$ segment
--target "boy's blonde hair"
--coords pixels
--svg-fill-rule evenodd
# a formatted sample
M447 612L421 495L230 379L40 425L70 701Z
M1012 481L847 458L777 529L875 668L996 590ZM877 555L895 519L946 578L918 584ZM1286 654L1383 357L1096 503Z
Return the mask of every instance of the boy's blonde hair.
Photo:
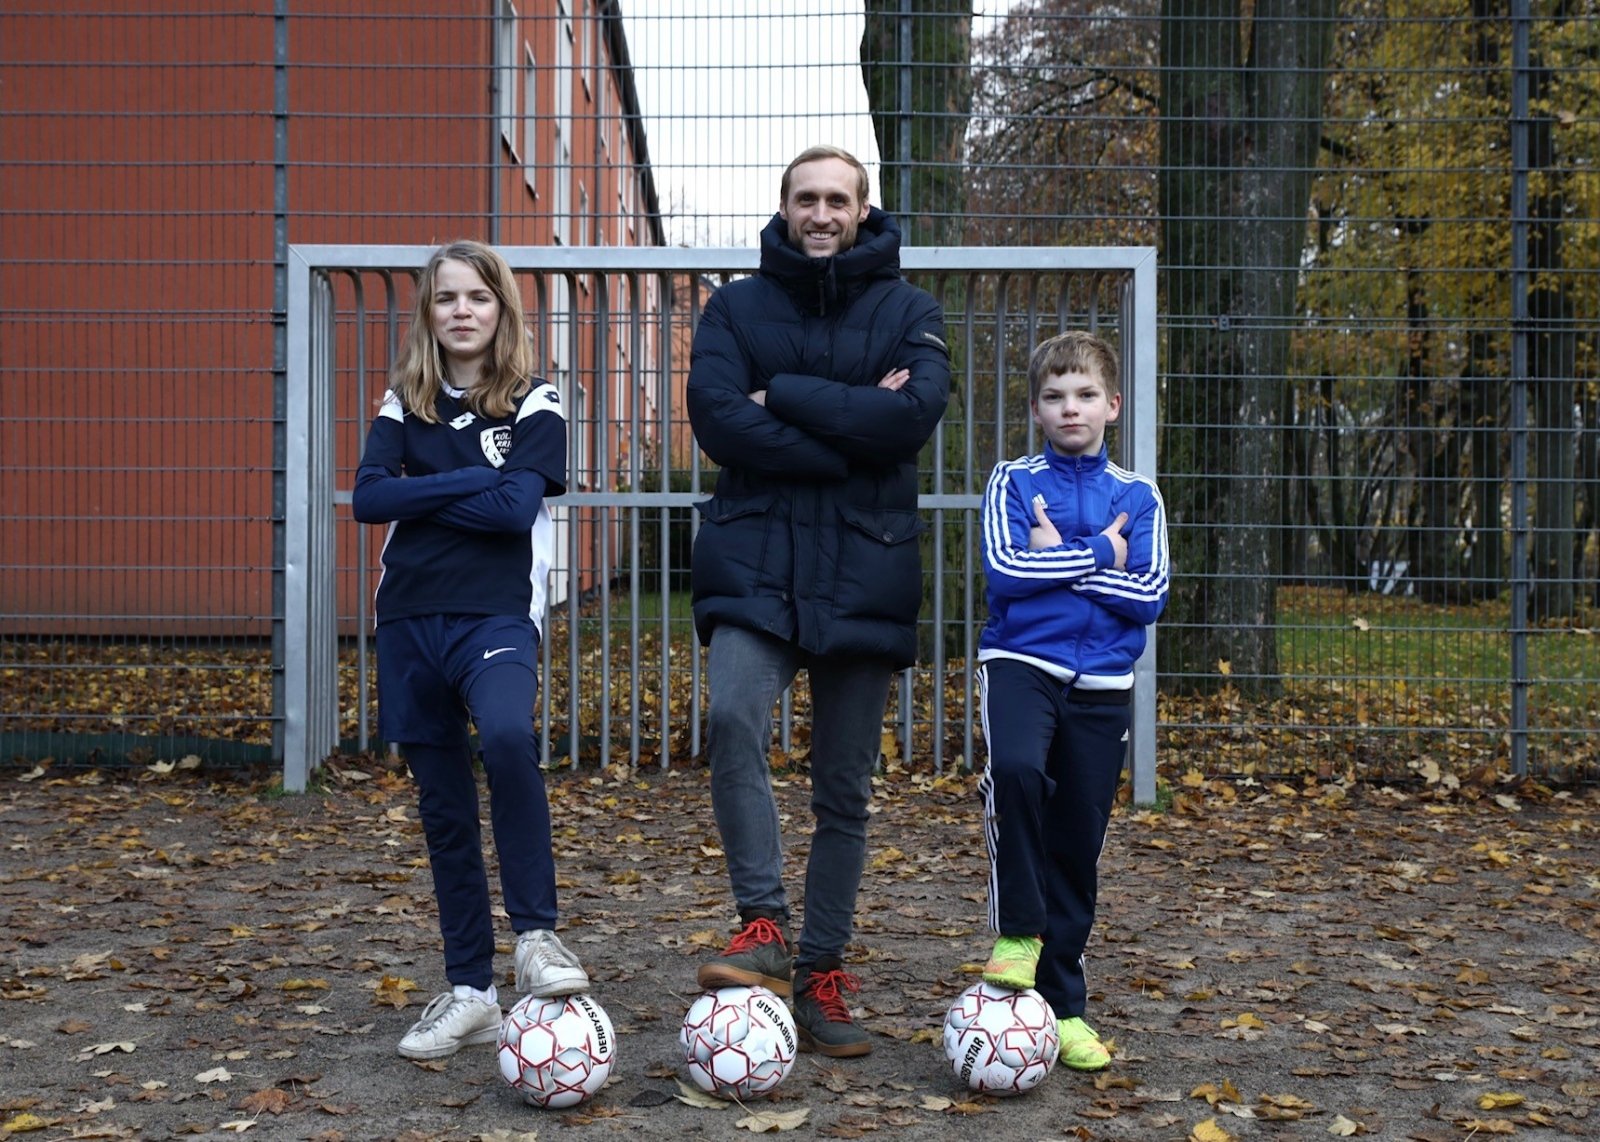
M1029 402L1037 400L1044 383L1051 376L1075 373L1098 376L1110 396L1120 393L1120 364L1117 352L1103 339L1086 331L1074 330L1048 338L1037 346L1028 362Z
M512 271L501 256L482 242L459 240L443 245L432 255L418 280L412 318L389 381L408 413L427 423L438 423L435 405L446 377L442 353L432 328L431 309L438 268L443 261L454 260L470 266L497 298L500 308L496 333L483 364L480 382L468 390L463 400L474 413L488 417L503 417L515 410L517 401L530 390L533 364L520 293Z

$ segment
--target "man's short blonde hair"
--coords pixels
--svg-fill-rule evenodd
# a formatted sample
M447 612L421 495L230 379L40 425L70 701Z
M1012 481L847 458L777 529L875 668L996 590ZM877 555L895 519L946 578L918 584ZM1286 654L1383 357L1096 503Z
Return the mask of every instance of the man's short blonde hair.
M857 194L859 203L867 203L869 195L869 179L865 167L853 154L839 147L828 145L818 145L806 149L793 159L783 173L780 186L780 202L786 205L791 181L791 174L797 167L806 163L827 159L841 159L854 167L857 173Z

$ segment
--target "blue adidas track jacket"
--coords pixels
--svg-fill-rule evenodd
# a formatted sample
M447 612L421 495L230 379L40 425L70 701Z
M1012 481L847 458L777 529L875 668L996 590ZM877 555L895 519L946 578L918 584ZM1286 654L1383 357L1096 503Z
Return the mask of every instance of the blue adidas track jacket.
M989 617L979 642L979 662L1007 656L1034 664L1068 684L1087 689L1126 689L1132 685L1133 666L1146 644L1145 628L1162 612L1168 595L1169 562L1164 505L1154 481L1109 462L1104 446L1096 457L1060 456L1047 444L1044 453L999 463L989 478L982 505L981 528ZM1047 515L1064 540L1060 546L1035 552L1028 549L1036 496L1043 496ZM1129 514L1121 533L1129 543L1125 569L1114 569L1112 543L1101 533L1122 511Z

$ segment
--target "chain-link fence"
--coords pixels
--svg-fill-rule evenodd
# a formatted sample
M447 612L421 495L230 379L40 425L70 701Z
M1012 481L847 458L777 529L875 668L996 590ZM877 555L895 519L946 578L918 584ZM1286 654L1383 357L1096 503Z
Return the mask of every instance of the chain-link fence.
M1183 5L869 0L862 4L486 0L468 15L416 2L7 5L0 19L0 651L0 759L269 761L282 749L285 265L291 243L431 245L464 234L512 246L748 245L776 203L778 172L806 144L833 141L869 159L875 192L919 246L1154 245L1161 259L1161 480L1173 532L1174 588L1160 643L1160 763L1164 770L1404 778L1528 772L1548 780L1593 780L1600 771L1600 380L1600 13L1594 0L1415 0L1397 5L1335 0L1199 11ZM621 407L628 373L550 348L546 360L595 415ZM646 467L663 491L690 489L694 459L680 422ZM630 536L593 555L596 586L634 559ZM606 319L577 285L562 301L578 322ZM1020 414L995 439L1018 453L1033 442ZM581 724L564 728L571 753L599 756ZM562 602L572 616L600 603L598 590ZM664 610L682 603L672 570Z

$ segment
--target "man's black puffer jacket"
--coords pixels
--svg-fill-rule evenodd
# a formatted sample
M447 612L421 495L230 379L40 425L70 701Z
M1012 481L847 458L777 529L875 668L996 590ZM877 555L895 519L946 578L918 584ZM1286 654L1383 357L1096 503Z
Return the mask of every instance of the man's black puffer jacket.
M915 661L915 624L922 598L916 458L946 410L950 370L940 306L930 295L906 282L899 274L900 231L891 217L872 207L851 248L830 258L809 259L788 241L785 219L776 215L762 232L760 273L723 286L709 299L694 339L687 395L690 420L702 450L721 468L713 498L699 505L703 520L693 549L693 597L696 629L704 642L721 622L783 638L814 654L883 659L893 669ZM910 379L897 391L877 387L897 367L910 370ZM748 396L765 389L765 408Z

